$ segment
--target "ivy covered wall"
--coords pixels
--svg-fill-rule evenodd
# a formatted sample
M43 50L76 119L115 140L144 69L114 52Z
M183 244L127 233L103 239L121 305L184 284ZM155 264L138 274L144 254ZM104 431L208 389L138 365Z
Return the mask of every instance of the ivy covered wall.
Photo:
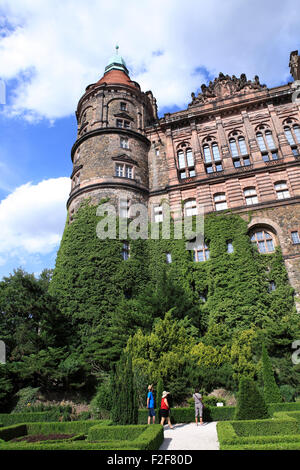
M124 262L122 255L122 240L100 240L96 234L96 227L100 218L96 216L96 208L85 202L77 212L72 223L66 227L58 254L50 291L57 299L60 309L70 320L74 344L86 357L87 362L97 362L97 367L108 370L112 361L118 358L128 339L139 328L146 332L151 330L155 318L162 318L171 308L175 318L180 319L188 317L196 335L207 345L216 346L232 345L236 331L255 329L264 339L272 356L282 357L289 354L292 341L300 335L299 315L295 311L293 290L289 284L284 262L279 247L273 254L261 255L251 243L247 230L247 222L239 216L230 213L208 215L205 220L205 237L210 250L210 259L204 262L193 262L193 252L186 250L185 240L175 240L173 236L168 240L130 240L130 258ZM227 253L227 243L231 239L234 253ZM171 254L172 262L167 265L166 252ZM277 288L270 292L269 287L272 280Z

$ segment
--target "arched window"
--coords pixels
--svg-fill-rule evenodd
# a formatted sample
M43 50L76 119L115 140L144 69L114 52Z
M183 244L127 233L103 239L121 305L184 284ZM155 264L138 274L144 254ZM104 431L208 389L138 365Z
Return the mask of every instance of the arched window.
M180 149L177 152L177 163L179 171L179 176L181 180L184 179L196 176L194 158L193 153L191 148L187 148L187 144L184 143L180 145Z
M257 246L259 252L262 253L269 253L274 252L275 248L275 244L274 237L270 232L264 229L258 229L253 232L252 233L251 238L251 242Z
M235 131L230 134L229 143L233 161L235 168L238 168L242 166L249 166L250 164L250 159L247 147L244 136L239 132Z
M262 159L266 162L270 161L271 160L278 160L279 156L278 155L278 150L275 144L273 136L271 130L270 131L266 125L260 125L256 134L257 141L262 155Z
M227 206L226 197L225 193L217 193L219 194L215 194L214 197L215 207L216 211L227 209Z
M194 200L189 200L184 203L184 215L186 216L190 216L197 215L197 207L196 200L192 199Z
M285 122L290 124L289 125L285 125L284 128L285 135L287 139L292 151L294 155L299 155L298 144L300 144L300 128L298 124L291 124L294 122L290 119L289 119Z
M209 174L216 172L218 172L223 171L223 167L222 165L221 158L218 145L216 141L215 141L213 137L208 137L204 139L203 150L204 158L206 173Z
M281 181L274 184L275 192L276 190L277 199L285 199L290 197L290 195L286 181Z
M205 243L202 245L198 245L194 250L194 261L197 262L203 262L209 259L210 257L210 253L208 245Z
M246 205L258 204L258 200L255 187L249 187L244 189L244 195L246 203Z

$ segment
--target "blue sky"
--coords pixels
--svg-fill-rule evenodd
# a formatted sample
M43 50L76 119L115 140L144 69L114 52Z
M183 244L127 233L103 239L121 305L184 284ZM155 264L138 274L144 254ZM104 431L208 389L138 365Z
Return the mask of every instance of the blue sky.
M104 68L117 43L134 80L138 81L144 91L151 89L157 99L160 115L184 108L190 101L190 95L221 72L238 75L245 72L250 79L257 75L270 87L291 81L288 65L290 51L300 48L300 4L298 0L266 0L262 2L257 0L186 0L145 0L141 2L137 0L112 0L108 3L103 0L89 0L88 4L79 0L12 0L0 0L0 78L6 84L6 104L0 105L0 278L7 275L19 266L30 272L39 273L44 267L53 267L66 218L66 202L70 187L69 177L72 170L70 151L76 137L75 108L87 85L96 81L102 76Z

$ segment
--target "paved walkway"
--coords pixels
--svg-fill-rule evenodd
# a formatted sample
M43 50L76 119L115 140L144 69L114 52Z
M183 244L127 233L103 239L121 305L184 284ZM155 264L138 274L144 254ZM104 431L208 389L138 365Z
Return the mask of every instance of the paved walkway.
M216 422L212 422L205 424L196 426L196 423L184 424L177 424L173 425L173 429L170 429L168 425L164 426L164 441L159 450L219 450L219 446L216 428Z

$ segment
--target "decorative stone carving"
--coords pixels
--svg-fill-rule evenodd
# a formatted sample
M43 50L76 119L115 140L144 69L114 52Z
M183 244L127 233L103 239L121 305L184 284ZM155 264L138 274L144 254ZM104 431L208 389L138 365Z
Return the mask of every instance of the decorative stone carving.
M205 103L212 101L216 99L221 99L226 98L237 93L246 92L252 89L255 90L262 90L266 88L266 84L260 84L259 77L256 75L253 80L247 80L246 74L241 74L240 78L238 78L234 75L231 77L222 73L220 73L218 77L215 78L213 82L210 80L208 87L204 84L201 85L201 94L200 92L196 98L195 93L191 93L192 101L189 105L189 107L200 104Z
M292 51L290 55L289 68L290 66L290 72L295 81L300 79L300 58L298 54L298 50L294 51Z

